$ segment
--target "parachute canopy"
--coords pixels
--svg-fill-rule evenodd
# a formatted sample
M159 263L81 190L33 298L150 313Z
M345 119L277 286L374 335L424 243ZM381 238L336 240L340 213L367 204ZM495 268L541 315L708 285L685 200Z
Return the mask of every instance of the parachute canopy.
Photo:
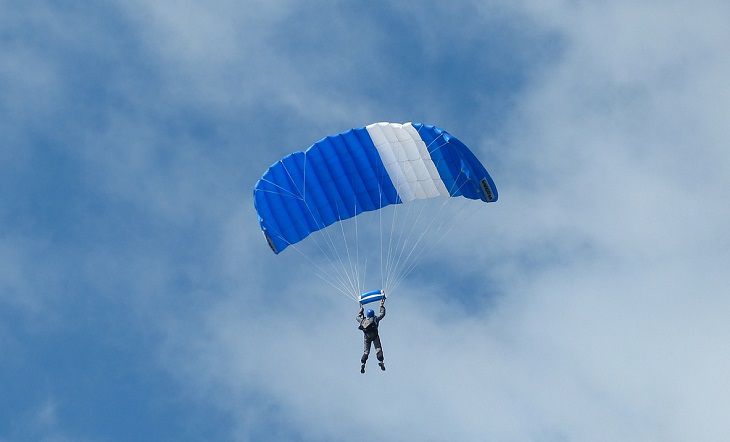
M254 202L261 228L271 249L277 254L315 232L335 223L355 216L365 211L377 210L388 205L406 203L420 199L463 196L470 199L493 203L498 197L497 189L486 169L465 145L447 132L435 126L409 122L404 124L381 122L320 139L305 151L291 154L273 164L255 185Z

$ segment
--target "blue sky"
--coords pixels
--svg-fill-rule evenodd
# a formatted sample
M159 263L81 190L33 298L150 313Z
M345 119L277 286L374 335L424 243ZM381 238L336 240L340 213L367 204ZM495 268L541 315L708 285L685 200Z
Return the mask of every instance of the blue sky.
M381 440L721 440L728 432L728 277L730 208L725 194L730 178L729 79L727 5L722 2L462 2L457 4L384 2L189 2L0 2L0 441L229 440L362 440L365 431ZM361 376L357 369L361 339L352 323L353 304L326 294L295 254L273 256L261 236L250 196L254 183L271 162L326 135L377 121L422 121L442 126L467 143L487 165L500 190L500 202L462 224L484 226L483 233L458 228L392 300L383 335L390 370ZM377 397L370 413L363 413L363 397Z

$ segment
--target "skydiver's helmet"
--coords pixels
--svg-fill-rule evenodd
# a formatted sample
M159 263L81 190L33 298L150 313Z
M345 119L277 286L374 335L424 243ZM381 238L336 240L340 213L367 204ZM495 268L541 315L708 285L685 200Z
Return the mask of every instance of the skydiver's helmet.
M369 318L371 318L375 316L375 314L374 310L370 309L368 309L366 313L366 316Z

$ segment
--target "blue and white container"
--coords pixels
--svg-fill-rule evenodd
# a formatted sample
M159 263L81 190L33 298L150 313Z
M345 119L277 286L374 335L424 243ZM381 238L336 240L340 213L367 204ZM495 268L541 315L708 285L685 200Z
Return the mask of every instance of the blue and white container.
M382 290L375 290L373 291L367 292L360 295L359 303L363 305L370 303L379 301L386 298L385 292Z

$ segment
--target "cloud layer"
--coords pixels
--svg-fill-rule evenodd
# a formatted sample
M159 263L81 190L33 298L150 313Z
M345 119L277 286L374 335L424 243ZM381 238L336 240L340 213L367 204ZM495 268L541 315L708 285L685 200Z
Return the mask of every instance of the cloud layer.
M2 41L0 132L13 148L1 151L3 203L0 213L0 314L13 320L0 327L0 342L11 351L11 362L0 374L17 385L37 385L32 394L10 391L23 412L0 401L6 419L37 424L32 433L15 424L0 438L65 437L77 439L204 438L246 440L490 440L719 440L730 431L723 412L729 408L727 301L730 207L724 194L730 175L728 126L730 62L723 56L730 36L721 18L730 11L720 2L576 4L570 2L466 3L460 7L404 8L393 5L305 7L287 1L247 6L221 0L203 8L193 2L128 3L83 10L29 3L1 22L11 37ZM355 327L353 303L324 292L297 254L272 255L259 234L249 192L260 173L274 160L324 135L379 120L408 121L436 122L466 141L487 165L500 190L500 201L459 220L450 236L391 300L382 331L388 372L358 373L361 337ZM112 399L117 416L87 410ZM47 350L62 341L64 353Z

